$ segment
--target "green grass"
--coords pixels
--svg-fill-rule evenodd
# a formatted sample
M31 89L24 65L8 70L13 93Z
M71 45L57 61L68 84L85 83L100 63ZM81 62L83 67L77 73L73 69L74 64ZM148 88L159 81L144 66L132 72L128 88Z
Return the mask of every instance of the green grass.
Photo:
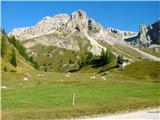
M116 44L117 45L112 46L101 40L100 40L97 42L111 51L117 54L118 55L122 55L127 58L133 59L142 57L140 53L139 53L134 50L133 50L130 48L129 47Z
M152 55L157 56L155 57L160 57L160 52L155 52L155 49L153 48L140 48L141 50Z
M123 51L122 52L126 54L124 55L133 56L131 57L138 59L136 58L141 58L142 56L140 53L126 46L118 45L118 44L114 46L118 49L117 50Z
M5 85L9 88L6 90L2 90L2 118L6 120L23 119L47 119L68 118L82 116L86 115L105 114L115 113L125 111L130 111L150 107L156 107L160 106L160 95L159 91L160 85L160 72L160 62L142 61L138 61L126 67L123 71L116 69L111 70L107 72L105 76L98 76L91 72L90 73L84 72L85 73L80 72L74 73L67 77L66 73L46 72L29 72L25 74L28 75L28 81L23 81L24 74L17 74L6 72L3 73L2 78L2 85ZM76 92L75 106L72 106L72 94ZM38 74L44 74L44 76L38 76ZM90 78L93 76L97 77L94 79ZM154 72L154 77L151 76ZM18 84L22 82L22 85ZM107 78L104 80L103 78Z
M78 62L79 62L84 58L87 56L88 49L92 47L91 46L89 42L84 36L80 36L80 34L78 33L74 33L74 34L67 38L66 37L66 41L70 42L71 38L75 41L75 45L78 45L80 49L80 51L75 51L63 48L61 48L54 46L46 46L38 44L30 48L32 54L32 52L38 54L33 57L38 61L41 66L41 68L42 70L51 71L65 72L70 70L71 69L77 68L77 65L79 68ZM62 37L61 39L67 36L67 35L61 36L57 34L49 34L51 35L46 35L47 38L50 39ZM73 63L69 63L70 59ZM29 41L25 41L25 42L29 42L30 40ZM50 57L47 56L50 55ZM64 66L65 64L65 68ZM24 45L24 42L23 43Z
M126 68L122 71L118 74L120 74L127 77L128 79L133 78L139 80L146 80L159 81L160 83L160 62L154 62L146 60L142 61L137 61L128 66L126 66Z

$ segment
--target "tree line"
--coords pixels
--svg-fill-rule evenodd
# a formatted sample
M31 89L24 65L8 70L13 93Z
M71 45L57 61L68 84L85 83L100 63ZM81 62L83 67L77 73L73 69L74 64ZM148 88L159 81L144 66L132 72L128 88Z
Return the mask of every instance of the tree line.
M35 60L34 60L33 56L29 56L29 55L26 50L26 48L13 36L9 36L11 37L7 36L7 35L4 29L1 29L1 34L2 32L3 36L1 36L1 57L4 57L5 55L6 53L7 55L8 45L6 45L10 43L11 44L15 47L13 48L12 49L10 63L15 67L17 67L17 58L16 49L22 57L27 61L31 62L32 66L36 69L39 69L39 65L37 61ZM9 43L7 43L7 40L8 40Z
M87 55L87 57L80 59L82 60L78 62L78 63L80 67L80 68L88 64L94 65L96 67L102 66L107 64L111 63L112 59L114 59L114 55L108 50L106 50L102 49L101 54L100 56L94 56L90 51Z
M14 45L14 46L18 51L21 56L27 61L31 62L33 67L36 69L39 69L39 65L37 61L35 60L34 60L33 56L29 56L29 54L27 52L25 47L13 36L12 35L9 39L9 42Z

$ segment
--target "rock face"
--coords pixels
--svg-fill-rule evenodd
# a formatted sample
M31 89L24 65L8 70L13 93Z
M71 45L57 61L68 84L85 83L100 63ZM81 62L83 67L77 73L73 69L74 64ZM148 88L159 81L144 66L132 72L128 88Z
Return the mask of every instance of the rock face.
M13 35L19 39L22 40L30 39L31 38L40 36L46 34L52 33L56 31L59 31L57 30L62 28L60 27L62 27L67 23L70 18L70 16L66 14L58 14L60 15L56 15L52 17L45 17L39 22L34 26L21 28L17 28L13 29L14 30L10 33L8 34Z
M141 25L139 33L135 32L126 31L122 31L117 29L109 28L103 28L101 24L97 23L96 21L91 18L88 17L86 13L82 10L79 10L74 12L70 15L66 14L60 14L53 16L49 17L49 16L45 17L39 22L34 26L21 28L17 28L13 29L14 30L8 34L13 35L20 40L25 42L24 46L28 49L35 46L39 44L47 46L55 46L60 48L64 48L75 51L80 51L84 46L84 45L88 44L87 50L95 55L100 55L102 50L102 49L106 49L106 48L99 44L99 40L105 41L106 42L112 45L115 44L122 42L125 43L125 41L130 43L134 43L134 45L137 45L148 46L151 44L160 44L159 33L160 35L160 20L155 23L151 25L145 26L147 25Z
M151 44L152 42L152 44L156 44L160 45L160 21L159 19L156 23L152 24L152 28L149 32L150 36L152 40Z
M21 40L24 40L33 38L47 34L60 32L64 32L71 33L77 31L82 33L83 34L88 34L94 38L95 39L103 39L107 37L105 36L109 36L119 40L124 40L124 38L127 38L133 36L138 33L133 32L123 31L121 31L116 29L110 28L105 29L98 23L93 19L89 18L84 11L80 10L73 12L70 16L66 14L61 14L50 17L49 16L45 17L39 22L34 26L21 28L16 28L12 30L9 34L14 36Z
M50 17L49 16L45 17L39 22L34 26L21 28L16 28L10 33L8 34L13 35L21 40L29 39L35 37L41 36L42 35L51 33L56 32L69 32L78 31L84 33L86 33L88 29L90 21L85 12L81 10L80 10L73 12L71 16L70 16L66 14L61 14Z
M27 48L29 48L34 46L37 44L41 44L46 46L50 46L50 45L71 50L78 51L80 50L80 44L83 44L84 41L79 41L77 42L74 37L82 39L87 39L88 42L90 42L91 48L89 48L87 49L95 55L100 55L102 49L107 49L105 48L96 42L93 37L88 36L89 33L94 33L92 34L99 33L100 29L103 27L94 20L89 18L84 11L80 10L73 12L70 16L66 14L61 14L50 17L49 16L45 17L39 22L34 26L28 27L23 28L13 29L14 30L8 34L13 35L17 38L22 41L24 41L28 40L30 42L28 42L23 45Z
M123 41L123 40L137 35L137 33L135 32L126 31L122 31L117 29L109 28L106 29L109 35L116 39Z
M137 36L136 36L126 39L127 42L133 42L131 43L137 46L149 47L149 46L153 44L157 44L160 45L160 20L158 20L158 21L154 23L151 25L142 25L140 26L140 30Z
M69 30L71 32L75 30L83 33L86 33L88 29L87 30L88 26L88 18L85 12L81 10L80 10L73 12L71 16L69 21L68 22L66 26L66 30Z

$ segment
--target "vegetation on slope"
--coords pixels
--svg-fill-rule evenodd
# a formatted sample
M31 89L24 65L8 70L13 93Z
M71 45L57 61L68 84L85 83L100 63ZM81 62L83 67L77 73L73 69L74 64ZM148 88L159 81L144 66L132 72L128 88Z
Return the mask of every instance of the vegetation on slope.
M19 75L13 74L13 75L10 81L2 82L2 84L8 85L8 90L2 90L2 118L7 119L47 119L68 118L81 116L85 115L102 114L107 114L125 111L130 111L150 107L154 107L159 106L159 89L160 85L159 72L160 65L158 62L144 61L139 61L134 63L127 66L123 71L116 69L111 70L105 75L96 75L93 73L86 73L78 72L70 74L64 73L45 72L29 73L28 81L23 81ZM76 92L75 106L72 106L72 94ZM155 77L151 77L153 73L158 75L156 80ZM147 79L142 76L148 76Z
M30 63L33 67L38 69L38 63L34 60L33 59L31 55L31 57L27 54L26 50L23 46L23 45L20 44L18 40L16 40L14 36L10 37L9 38L6 34L2 33L1 34L1 56L3 60L3 62L8 62L6 61L10 62L6 64L10 64L12 65L16 68L19 61L24 61L24 63L26 62L27 64L27 61L29 65ZM7 65L4 69L6 70L7 68L6 69Z
M157 57L160 57L160 51L156 51L156 47L154 48L141 48L139 49L147 53L148 53ZM157 49L160 49L160 47L157 47Z
M17 62L15 49L13 47L12 52L10 63L15 67L17 67Z
M34 55L32 56L39 62L41 66L40 65L41 70L52 72L51 71L67 72L70 71L70 72L77 71L83 67L89 64L92 64L98 66L102 66L109 63L111 60L112 59L108 57L112 57L114 55L109 51L108 50L106 54L103 49L102 54L101 56L93 56L93 55L90 51L89 53L89 49L91 49L91 46L88 40L84 37L79 35L79 33L74 33L74 34L69 36L73 39L74 39L78 45L80 49L80 51L75 51L64 48L60 48L55 46L47 46L39 44L36 44L36 45L29 48L29 53ZM57 37L57 35L55 34L51 34L44 36L47 37L49 39ZM35 40L31 39L29 41L33 40L33 41ZM71 38L67 38L65 39L69 39ZM25 42L22 43L25 44ZM44 59L41 59L42 58Z
M40 64L44 62L42 70L43 69L47 68L47 71L52 70L56 65L61 71L63 64L67 64L72 65L76 64L83 65L80 71L72 73L52 72L46 72L38 71L34 70L31 66L31 62L33 58L23 57L19 52L17 43L14 45L8 41L8 37L4 36L6 46L2 45L2 86L6 86L8 88L2 90L2 118L6 120L29 119L48 119L69 118L82 116L86 115L105 114L115 113L125 111L130 111L150 107L156 107L160 105L159 101L160 73L160 62L148 61L149 60L137 61L127 66L122 70L116 68L117 60L115 56L108 51L102 51L102 56L94 56L90 53L87 53L81 50L80 53L74 52L70 50L58 48L52 46L46 47L39 45L32 48L32 50L40 51L33 57L39 60ZM72 97L73 93L76 93L75 104L73 107L72 103ZM12 58L16 59L17 66L13 66L10 62ZM15 58L11 55L14 55L13 48L15 49ZM68 70L70 69L68 66L64 68ZM79 57L76 57L78 53ZM23 79L27 77L27 80ZM17 71L16 73L12 71ZM3 43L2 38L1 42ZM54 53L50 53L54 51Z

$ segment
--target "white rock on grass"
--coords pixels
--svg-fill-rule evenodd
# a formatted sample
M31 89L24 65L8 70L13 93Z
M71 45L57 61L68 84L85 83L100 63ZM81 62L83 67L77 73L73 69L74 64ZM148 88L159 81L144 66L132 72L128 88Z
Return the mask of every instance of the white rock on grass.
M61 55L65 54L63 52L59 51L59 54Z
M65 75L66 77L70 77L70 75L68 74Z
M97 78L94 76L89 77L92 79L93 79Z
M78 55L75 57L78 59L80 59L80 56Z
M46 75L43 74L37 74L38 77L41 77L42 75L42 77Z
M70 77L71 73L69 72L65 74L66 77Z
M24 81L28 81L28 78L26 77L23 78Z
M42 75L38 74L37 74L38 77Z
M1 86L1 89L7 89L7 86Z
M101 77L102 80L106 80L106 77L102 76L104 77Z

